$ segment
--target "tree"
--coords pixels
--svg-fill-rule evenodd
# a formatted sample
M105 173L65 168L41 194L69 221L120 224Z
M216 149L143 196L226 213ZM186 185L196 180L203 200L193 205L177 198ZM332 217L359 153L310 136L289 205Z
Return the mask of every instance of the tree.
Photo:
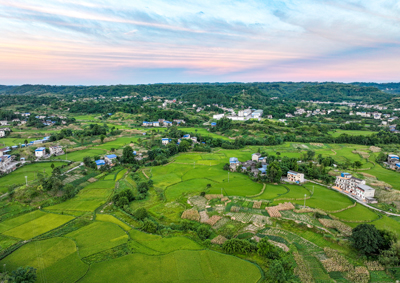
M353 169L355 167L357 169L361 168L362 164L361 161L358 160L354 162L353 165Z
M279 163L280 162L274 161L267 167L267 176L270 181L272 182L279 183L282 175L282 170Z
M209 226L203 225L202 225L198 227L197 232L198 235L201 240L204 240L210 237L212 232L211 231L208 227Z
M265 238L261 239L257 246L258 250L258 254L264 257L271 259L278 259L280 255L280 254L278 250L275 246L268 242L268 238Z
M150 233L156 233L157 229L157 224L147 218L145 218L143 224L142 229L147 232Z
M279 260L273 260L269 267L269 269L267 275L269 279L273 281L271 282L282 283L287 282L287 275L281 261Z
M105 138L105 135L101 135L100 137L101 143L103 143Z
M84 165L87 167L91 168L95 168L96 164L95 163L90 156L87 156L83 158Z
M51 165L52 170L53 168L53 171L55 166L53 162Z
M380 246L383 241L381 234L377 228L373 225L369 224L361 224L352 230L352 235L349 239L352 241L353 245L361 254L370 255L374 254L378 254Z
M9 282L16 283L32 283L36 282L37 277L36 273L36 269L32 267L27 266L25 267L20 267L13 271L12 271Z
M146 209L144 208L139 208L135 210L133 214L134 217L139 220L142 220L148 217L148 213Z
M122 162L125 163L135 163L135 156L134 156L132 147L128 146L127 146L123 149Z

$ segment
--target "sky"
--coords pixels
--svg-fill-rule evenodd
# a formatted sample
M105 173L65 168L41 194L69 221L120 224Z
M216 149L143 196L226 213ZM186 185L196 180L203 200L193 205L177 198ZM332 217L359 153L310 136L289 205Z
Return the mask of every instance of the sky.
M400 1L396 0L241 0L129 0L0 0L0 84L12 85L23 84L82 85L135 84L181 82L247 82L292 81L385 82L400 81Z

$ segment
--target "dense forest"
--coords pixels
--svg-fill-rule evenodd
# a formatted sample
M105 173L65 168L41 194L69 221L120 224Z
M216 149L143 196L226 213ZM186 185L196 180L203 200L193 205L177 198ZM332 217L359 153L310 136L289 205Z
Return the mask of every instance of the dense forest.
M394 94L400 94L400 84L380 84L357 83L352 84L334 83L322 83L302 82L298 83L290 82L278 82L274 83L211 83L175 84L126 85L102 86L62 86L40 85L0 86L0 94L7 95L27 95L54 94L63 95L67 101L77 97L96 97L101 96L108 97L137 96L141 97L148 96L154 97L174 98L191 102L200 105L217 103L226 106L241 105L245 100L247 105L268 105L272 97L278 97L282 99L295 100L312 100L337 102L346 101L380 103L390 100ZM388 88L392 89L392 92L382 91Z

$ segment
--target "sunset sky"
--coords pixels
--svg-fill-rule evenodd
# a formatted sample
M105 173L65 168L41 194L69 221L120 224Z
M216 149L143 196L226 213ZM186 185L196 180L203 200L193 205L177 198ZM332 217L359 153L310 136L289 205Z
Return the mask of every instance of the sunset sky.
M26 83L90 85L183 82L228 82L281 81L374 81L379 82L400 81L400 0L341 0L290 0L286 1L270 0L226 1L212 0L191 1L171 0L113 0L0 0L0 84L22 84Z

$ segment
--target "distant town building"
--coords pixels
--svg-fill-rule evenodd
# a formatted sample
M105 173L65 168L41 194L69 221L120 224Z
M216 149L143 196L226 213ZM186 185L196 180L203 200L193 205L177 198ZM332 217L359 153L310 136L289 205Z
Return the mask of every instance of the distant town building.
M263 110L257 110L251 113L252 118L261 118L263 114Z
M225 115L226 114L215 114L217 115L213 115L213 119L218 120L222 119Z

